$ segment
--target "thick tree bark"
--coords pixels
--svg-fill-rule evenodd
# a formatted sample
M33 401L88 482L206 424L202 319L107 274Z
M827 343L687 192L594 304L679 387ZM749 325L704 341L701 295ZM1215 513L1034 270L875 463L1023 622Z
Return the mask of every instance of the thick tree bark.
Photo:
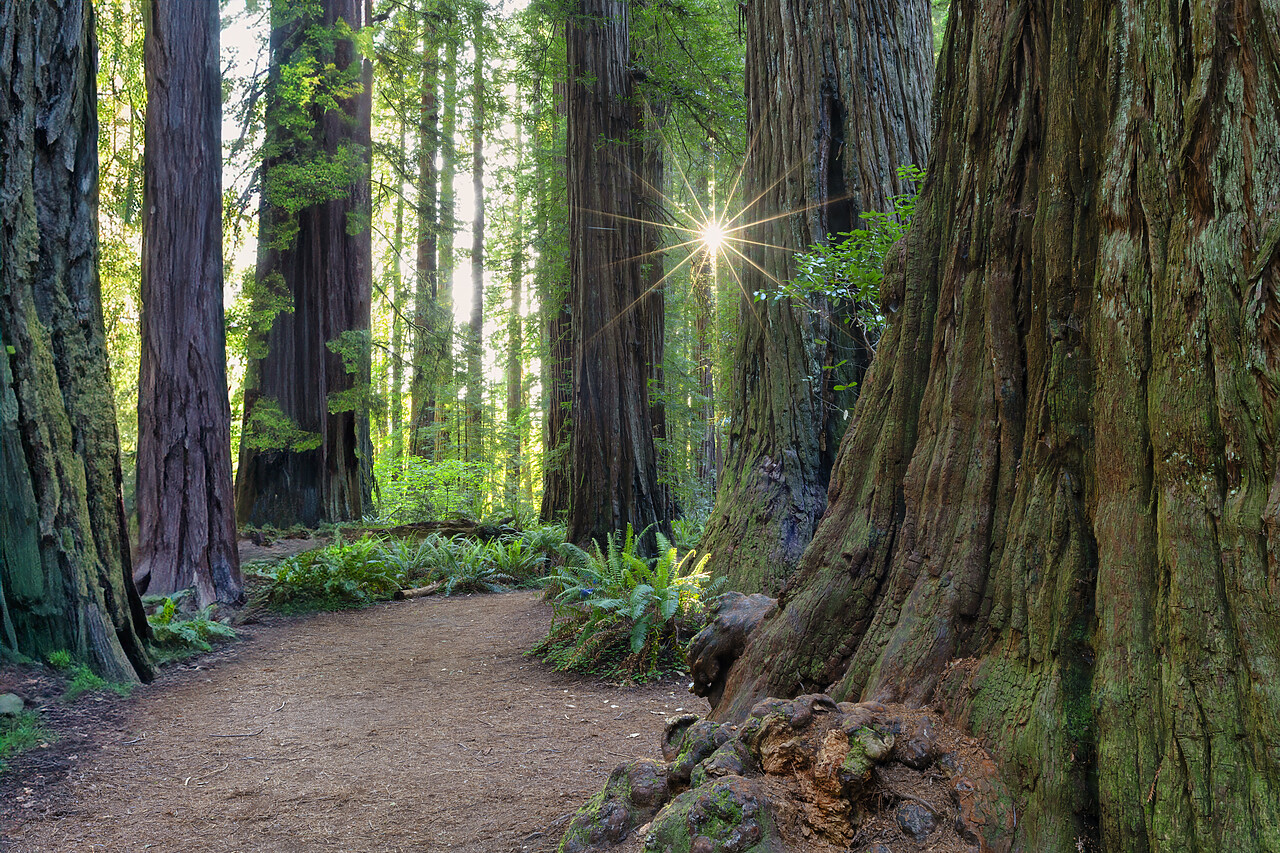
M570 433L569 408L572 396L572 317L569 304L568 267L563 260L563 234L568 212L554 204L553 198L564 198L568 193L554 197L553 192L559 188L550 172L567 177L567 161L564 155L564 117L567 107L567 89L562 81L553 86L555 108L551 123L551 132L544 145L555 150L555 170L546 170L539 159L539 178L536 183L539 201L539 229L538 293L547 343L547 353L543 363L544 400L543 459L542 495L540 517L543 522L548 523L567 518L570 507L569 457Z
M748 154L744 195L754 203L730 222L737 229L745 222L745 245L731 239L731 257L743 254L740 338L735 357L734 392L725 463L715 505L701 548L712 555L711 568L739 590L776 592L790 576L826 505L826 491L835 453L855 391L834 391L858 377L832 369L843 359L852 366L857 353L836 353L848 348L857 329L822 299L807 305L789 300L756 301L752 294L771 291L794 276L794 253L859 224L861 212L888 210L891 196L907 191L894 172L899 165L923 164L927 155L933 34L926 0L834 0L784 0L746 4L747 46Z
M603 542L606 536L631 524L637 534L666 519L659 487L648 386L650 375L648 313L641 307L646 283L642 268L641 188L638 180L642 151L636 135L638 117L629 62L628 4L622 0L581 0L567 28L569 81L568 98L569 223L573 332L570 538L578 543Z
M148 96L146 119L142 278L141 359L139 386L137 500L139 532L135 580L140 590L163 595L194 587L198 606L240 602L244 595L236 536L230 452L230 406L227 394L222 252L220 19L218 0L178 3L173 0L151 0L146 5L145 66Z
M1015 850L1280 850L1280 620L1274 602L1280 504L1275 406L1280 319L1276 189L1280 184L1280 72L1274 64L1280 39L1274 2L1204 0L1172 7L1138 0L1068 0L1012 5L993 0L954 6L938 75L939 119L930 171L913 229L887 277L884 298L893 315L843 444L828 513L801 564L795 590L734 666L719 716L737 716L757 697L828 688L837 697L941 703L953 719L989 739L1019 797Z
M0 198L0 388L0 652L43 659L52 651L67 650L108 679L127 682L150 677L151 667L142 641L149 630L134 586L121 493L119 444L106 354L98 274L97 215L98 176L94 30L91 8L84 0L36 1L0 4Z
M307 108L312 128L305 142L291 135L273 115L294 107L280 101L281 71L313 25L333 28L341 20L354 31L365 24L366 0L325 0L321 19L300 18L293 5L279 0L273 5L272 64L268 83L267 158L263 168L270 185L273 170L355 168L337 192L325 184L328 200L279 199L292 185L284 178L262 200L258 281L263 288L275 280L291 300L293 310L279 313L266 336L266 355L250 361L245 379L245 427L236 484L238 521L284 527L359 519L371 509L372 477L368 410L359 391L368 389L371 268L369 165L371 67L363 62L362 84L354 96L337 98L340 110L326 110L314 100ZM362 67L352 40L341 38L317 49L323 63L332 63L339 73ZM283 419L291 433L286 447L263 437L262 421Z

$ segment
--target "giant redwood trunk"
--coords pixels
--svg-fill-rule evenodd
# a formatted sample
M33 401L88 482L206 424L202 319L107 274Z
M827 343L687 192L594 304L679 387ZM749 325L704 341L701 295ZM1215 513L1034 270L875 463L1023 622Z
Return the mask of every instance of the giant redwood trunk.
M889 210L891 197L911 190L897 179L896 166L925 163L928 147L932 42L929 5L925 0L774 0L745 4L749 151L744 184L750 206L730 220L730 259L739 263L742 292L728 444L715 507L702 543L716 573L727 577L731 588L774 592L790 577L826 506L826 491L840 437L856 393L857 367L866 363L859 326L825 300L754 299L756 292L772 292L795 275L794 253L860 224L861 212Z
M222 255L220 19L217 0L178 4L162 0L146 4L147 25L145 43L148 98L145 162L137 495L139 534L135 582L146 592L168 594L194 586L198 605L239 602L243 594L235 527L230 450L230 406L227 394Z
M573 350L570 467L571 497L569 536L576 542L604 541L606 536L631 524L638 534L666 518L660 493L648 387L651 313L640 304L647 284L642 270L641 143L636 134L639 118L629 60L628 4L623 0L581 0L567 27L569 218Z
M316 18L310 6L278 0L272 6L271 66L267 99L267 132L259 241L258 288L271 298L286 300L290 307L276 315L245 375L245 425L236 484L237 516L242 523L287 526L359 519L371 509L372 475L368 409L371 266L369 165L371 67L362 61L347 31L360 29L366 18L366 0L324 0ZM296 82L314 72L320 75L313 90Z
M915 227L893 264L884 299L895 309L842 447L828 513L803 559L794 591L733 668L719 716L736 716L758 696L827 689L837 696L940 703L954 719L987 739L1018 796L1015 850L1280 850L1280 618L1274 601L1280 544L1275 372L1280 351L1277 189L1280 185L1280 27L1274 2L1202 0L1187 3L989 0L955 5L938 75L939 125Z
M118 436L106 354L97 263L97 129L93 16L87 0L36 0L0 4L0 377L0 654L46 658L51 651L66 650L109 679L127 682L149 677L151 669L142 641L148 629L133 582L122 500Z

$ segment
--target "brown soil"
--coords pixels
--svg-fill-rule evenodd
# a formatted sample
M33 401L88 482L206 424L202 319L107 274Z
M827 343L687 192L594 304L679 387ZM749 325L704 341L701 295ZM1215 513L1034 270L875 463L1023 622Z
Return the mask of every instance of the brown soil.
M623 759L656 754L666 717L684 708L705 714L705 702L684 692L683 681L627 689L555 673L521 653L545 632L551 612L535 593L398 601L363 611L276 620L239 630L248 638L190 666L174 668L127 700L85 696L70 709L50 704L47 715L60 731L59 742L16 758L0 783L0 849L17 851L465 851L503 853L552 850L569 816ZM39 685L27 684L28 699L41 701Z

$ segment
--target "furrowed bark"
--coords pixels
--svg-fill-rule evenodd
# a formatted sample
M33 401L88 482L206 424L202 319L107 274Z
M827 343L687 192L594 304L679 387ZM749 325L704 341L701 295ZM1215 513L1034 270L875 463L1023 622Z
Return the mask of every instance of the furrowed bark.
M1173 7L1142 1L1056 0L1038 4L968 2L955 5L938 71L939 121L928 179L913 229L886 280L885 300L899 306L865 383L832 485L831 508L803 559L793 592L735 665L718 716L737 716L756 697L828 689L837 697L941 703L952 718L989 740L1019 801L1015 850L1269 850L1280 847L1280 617L1275 604L1277 483L1276 398L1280 91L1275 3L1201 1Z
M244 595L236 537L230 454L230 402L227 394L222 252L220 20L217 0L178 4L162 0L146 3L146 71L148 94L145 160L137 492L139 539L134 580L142 591L163 595L194 587L197 606L240 603Z
M642 230L641 226L640 143L635 139L638 117L629 62L629 25L627 4L621 0L582 0L567 28L569 77L568 102L569 219L573 345L572 431L570 461L571 500L569 534L576 543L599 542L630 524L638 535L666 519L659 488L648 387L649 313L641 307L646 283L641 266ZM651 533L641 547L653 548Z
M805 305L789 299L755 299L795 277L794 253L861 224L861 212L891 209L890 197L908 191L895 174L896 166L925 163L928 150L932 40L928 4L919 0L814 2L787 0L746 5L748 130L749 146L744 184L749 206L727 223L730 233L728 258L741 268L740 339L736 350L731 424L717 499L700 548L711 556L711 568L737 590L776 593L791 575L827 504L826 493L835 453L857 390L834 387L855 385L870 353L859 346L860 328L820 298Z
M40 0L0 5L0 198L0 341L0 521L0 644L9 654L44 659L53 651L66 650L109 680L131 682L151 677L151 665L142 641L149 630L134 586L121 493L119 445L106 353L97 264L97 129L93 16L88 2Z
M338 160L344 146L360 158L360 171L337 197L309 204L292 213L263 194L258 282L280 277L293 309L277 315L266 337L266 356L249 361L245 386L245 428L236 480L237 519L242 523L283 527L360 519L372 506L372 453L367 406L342 396L369 384L370 358L351 352L370 328L371 268L369 153L372 68L361 60L351 40L337 39L326 61L342 72L361 62L363 84L358 94L338 98L339 111L310 106L315 153ZM268 84L268 114L282 106L274 100L280 72L308 26L334 27L340 19L354 30L363 26L367 14L365 0L325 0L322 18L301 20L288 5L273 5L273 18L288 16L285 24L272 26L273 72ZM258 447L249 438L253 433L252 419L259 404L274 404L295 429L318 442L318 446ZM268 139L277 149L264 165L264 171L300 164L291 159L309 144L285 140L269 118ZM284 246L275 244L277 229L288 228L291 216L297 232Z

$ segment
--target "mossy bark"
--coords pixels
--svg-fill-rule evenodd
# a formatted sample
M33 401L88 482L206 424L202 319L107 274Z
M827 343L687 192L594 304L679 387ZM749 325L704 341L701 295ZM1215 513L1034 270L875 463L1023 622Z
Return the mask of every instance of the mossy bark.
M928 150L932 40L928 4L922 0L812 2L808 0L746 3L748 136L750 142L744 184L749 206L730 221L729 257L741 270L740 338L736 351L731 425L716 502L701 548L712 557L711 568L737 590L775 594L789 578L827 505L826 492L840 438L870 354L859 324L825 300L755 299L756 292L773 292L795 276L795 253L861 224L861 212L890 210L890 197L910 190L898 180L895 167L925 162Z
M0 603L0 644L13 653L40 659L63 648L108 679L126 682L149 677L152 670L142 642L148 628L133 584L122 500L118 435L106 354L97 263L97 129L93 17L87 0L41 1L0 5L0 198L0 363Z
M921 703L937 698L951 716L989 740L1018 798L1017 850L1199 850L1280 848L1280 618L1274 602L1280 493L1275 445L1280 158L1280 34L1274 2L1202 0L1175 7L1141 0L982 1L954 4L938 72L939 124L914 230L892 261L884 299L899 306L865 384L833 478L830 509L802 561L794 590L734 667L718 717L740 716L756 697L828 687L838 696Z
M278 198L265 191L260 210L259 286L280 280L293 309L277 314L265 339L266 355L250 359L246 372L243 429L235 488L237 519L240 523L284 527L359 520L372 509L372 451L367 394L370 380L369 340L371 301L371 204L369 166L372 66L361 58L352 39L333 37L313 57L330 78L356 64L363 82L353 91L325 91L328 79L316 82L323 94L304 106L311 127L300 133L288 111L299 107L284 100L281 73L312 28L335 28L341 21L355 31L365 24L367 5L363 0L323 0L314 15L281 0L272 5L271 63L267 85L267 156L262 170L331 171L351 151L359 158L359 169L336 188L320 182L308 191L328 194L320 199ZM276 407L308 442L282 447L257 443L253 418L259 405ZM289 240L278 236L297 230Z

